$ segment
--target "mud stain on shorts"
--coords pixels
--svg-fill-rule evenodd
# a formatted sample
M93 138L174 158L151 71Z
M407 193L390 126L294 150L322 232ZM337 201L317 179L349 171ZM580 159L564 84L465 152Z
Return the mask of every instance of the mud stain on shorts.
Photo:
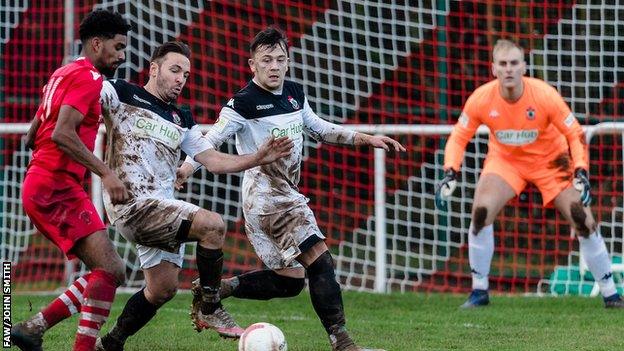
M554 169L558 169L558 171L565 174L558 177L557 178L558 181L566 181L572 178L572 171L571 160L570 156L568 152L562 152L553 160L548 164L548 168Z

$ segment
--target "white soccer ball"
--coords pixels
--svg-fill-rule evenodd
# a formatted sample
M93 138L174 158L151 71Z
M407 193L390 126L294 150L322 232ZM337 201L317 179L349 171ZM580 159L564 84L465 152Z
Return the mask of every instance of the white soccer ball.
M272 324L262 322L250 325L244 332L240 338L239 342L238 351L287 351L287 343L281 330Z

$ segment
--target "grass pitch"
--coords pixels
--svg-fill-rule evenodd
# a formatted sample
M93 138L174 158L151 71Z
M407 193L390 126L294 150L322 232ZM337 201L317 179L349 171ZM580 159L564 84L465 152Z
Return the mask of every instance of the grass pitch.
M365 293L345 292L344 297L348 328L356 341L363 346L383 348L389 351L434 350L622 350L624 346L624 310L605 310L601 298L564 297L566 298L507 296L491 296L491 306L473 310L459 310L459 306L467 296L446 294L402 294L378 295ZM242 326L261 321L276 324L285 333L289 351L315 351L330 350L326 335L311 306L308 293L304 292L295 298L254 301L231 298L224 301L226 307ZM176 350L199 351L237 351L237 342L220 338L212 331L194 332L188 314L191 297L190 293L180 292L174 299L162 307L154 319L126 343L126 351L165 351ZM74 317L61 323L45 334L44 350L71 350L78 317ZM12 323L22 320L47 304L54 296L31 296L13 294ZM130 294L118 294L110 317L103 330L108 330L121 311ZM31 303L33 312L28 309Z

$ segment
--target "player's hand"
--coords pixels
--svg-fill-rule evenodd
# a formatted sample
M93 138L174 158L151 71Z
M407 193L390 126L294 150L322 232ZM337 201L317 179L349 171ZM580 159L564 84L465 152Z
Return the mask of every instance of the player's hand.
M457 185L457 172L451 168L445 171L445 176L437 186L435 194L435 203L437 208L444 211L448 211L448 197L450 197L454 191Z
M376 148L382 148L388 152L391 148L398 152L401 151L406 151L406 149L397 141L393 139L386 136L373 135L369 135L364 133L356 133L354 143L356 145L368 145L372 146Z
M265 164L273 162L278 159L286 156L291 154L294 143L290 138L286 137L282 137L276 138L272 137L263 143L260 147L257 152L258 164Z
M388 152L391 148L398 152L404 152L407 150L399 142L389 137L385 136L380 136L374 135L376 136L368 136L367 141L368 144L376 148L382 148Z
M176 174L176 179L174 185L175 189L177 190L181 190L188 179L194 172L193 166L189 163L185 162L177 169Z
M111 200L112 204L116 204L123 203L129 200L130 196L124 184L113 172L109 172L101 177L103 186L109 195Z
M586 170L581 168L576 168L573 183L574 188L580 192L580 199L583 205L583 206L587 207L591 204L592 200L591 191L591 186L589 180L588 174Z

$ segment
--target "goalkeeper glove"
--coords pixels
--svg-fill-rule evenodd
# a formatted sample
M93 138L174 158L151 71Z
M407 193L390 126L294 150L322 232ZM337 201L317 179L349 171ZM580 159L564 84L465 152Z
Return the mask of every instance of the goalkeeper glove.
M589 181L588 174L586 170L581 168L576 168L573 183L574 188L580 192L580 199L584 207L590 206L592 200L591 191L591 186Z
M446 169L444 178L441 181L436 188L435 197L435 203L437 208L443 211L448 211L448 198L454 191L457 185L457 172L451 168L447 170Z

